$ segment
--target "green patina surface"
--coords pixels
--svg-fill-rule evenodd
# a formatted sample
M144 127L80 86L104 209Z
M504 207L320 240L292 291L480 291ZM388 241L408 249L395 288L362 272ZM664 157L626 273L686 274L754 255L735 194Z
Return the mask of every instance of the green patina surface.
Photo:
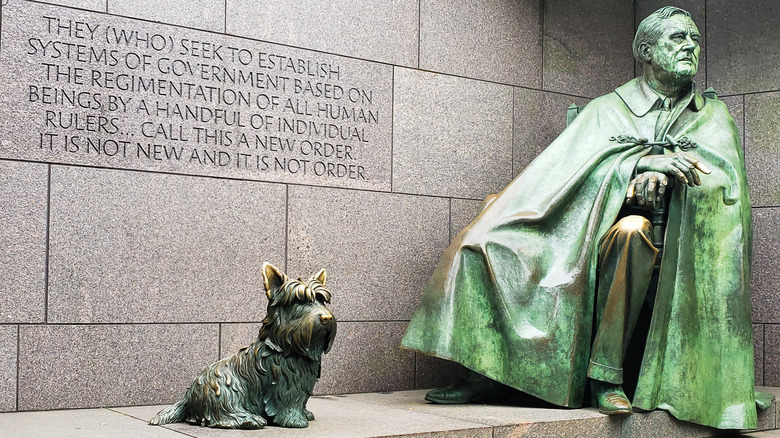
M650 96L639 78L589 103L571 125L461 233L446 251L429 282L402 343L404 347L458 362L481 374L560 406L582 406L591 341L596 273L597 242L617 219L638 160L652 150L647 145L609 141L615 135L656 138L655 121L645 116L656 96ZM686 152L707 164L713 173L701 176L702 186L675 185L670 200L666 239L655 305L633 406L649 410L662 407L680 419L721 428L753 428L756 424L749 283L752 224L744 163L736 126L723 103L691 92L667 130L676 139L685 137L699 146Z

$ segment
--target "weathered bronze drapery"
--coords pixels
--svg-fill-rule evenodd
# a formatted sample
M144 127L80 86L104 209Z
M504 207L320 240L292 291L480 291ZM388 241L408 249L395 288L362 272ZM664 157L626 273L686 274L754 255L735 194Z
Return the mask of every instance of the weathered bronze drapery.
M744 160L737 128L724 103L697 93L691 79L698 63L698 32L686 12L668 7L657 11L654 25L659 31L654 41L641 38L642 24L635 43L635 56L643 63L644 75L589 103L567 129L500 194L491 200L475 220L455 238L437 266L402 342L404 347L458 362L481 375L562 406L581 406L588 376L601 383L622 383L622 365L594 369L592 336L595 314L605 309L596 292L603 266L599 266L599 243L620 218L651 210L661 196L667 204L663 252L654 304L633 405L646 410L661 408L684 420L720 428L755 428L756 422L749 281L752 223ZM633 267L628 267L630 281L644 281ZM632 335L627 316L625 337Z

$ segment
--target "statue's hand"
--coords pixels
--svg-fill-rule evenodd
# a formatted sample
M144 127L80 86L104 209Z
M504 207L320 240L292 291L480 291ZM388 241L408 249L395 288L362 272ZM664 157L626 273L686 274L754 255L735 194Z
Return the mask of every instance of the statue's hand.
M629 184L626 195L626 204L631 205L637 205L648 210L660 207L660 204L666 191L670 181L666 174L654 171L646 171L636 176Z
M637 164L636 169L639 174L650 171L663 173L670 177L675 178L682 184L687 184L692 187L701 185L701 181L698 174L697 170L705 174L710 174L711 170L702 162L692 157L683 151L670 154L654 155L648 155L641 158Z

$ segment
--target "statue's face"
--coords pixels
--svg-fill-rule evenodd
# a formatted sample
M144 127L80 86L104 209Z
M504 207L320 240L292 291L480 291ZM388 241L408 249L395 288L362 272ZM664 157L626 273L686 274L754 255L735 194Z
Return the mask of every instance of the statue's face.
M690 82L697 71L700 51L699 41L701 36L696 26L689 17L678 14L662 21L664 28L663 33L657 42L650 49L650 61L656 77L661 82L666 82L670 85Z

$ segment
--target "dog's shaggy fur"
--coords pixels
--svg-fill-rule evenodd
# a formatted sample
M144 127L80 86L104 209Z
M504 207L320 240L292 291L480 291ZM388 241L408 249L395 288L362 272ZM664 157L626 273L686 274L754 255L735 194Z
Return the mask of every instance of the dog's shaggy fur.
M268 422L285 427L305 428L314 417L305 407L319 376L321 355L331 348L336 331L336 320L325 304L330 302L331 292L325 287L326 273L322 270L307 281L292 280L267 262L263 267L263 281L269 301L266 315L256 341L230 357L217 362L202 371L187 391L184 398L172 406L161 411L151 420L149 424L158 425L184 421L210 427L255 429L264 427Z

